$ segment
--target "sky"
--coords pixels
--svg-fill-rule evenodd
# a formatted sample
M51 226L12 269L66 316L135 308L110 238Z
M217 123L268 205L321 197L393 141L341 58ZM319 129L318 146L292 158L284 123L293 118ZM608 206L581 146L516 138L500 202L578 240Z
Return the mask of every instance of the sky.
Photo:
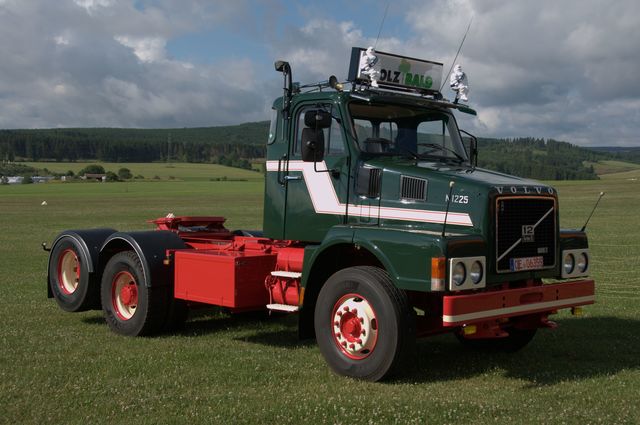
M376 46L377 50L442 62L448 72L469 21L471 28L457 60L469 77L471 106L478 110L478 117L458 116L459 126L481 137L545 137L585 146L640 146L640 13L639 0L474 0L317 1L249 0L0 0L0 128L111 127L159 128L216 126L268 120L272 100L282 94L282 76L274 71L273 62L278 58L291 62L294 80L307 83L325 80L332 74L346 80L351 47ZM454 97L445 86L444 97Z

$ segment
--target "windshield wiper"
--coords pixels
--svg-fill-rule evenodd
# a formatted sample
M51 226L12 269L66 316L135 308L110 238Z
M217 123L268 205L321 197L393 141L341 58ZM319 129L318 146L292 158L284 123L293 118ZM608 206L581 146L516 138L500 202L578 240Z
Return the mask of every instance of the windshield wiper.
M452 149L446 147L438 144L432 143L418 143L417 146L423 146L432 148L431 152L434 150L440 150L445 152L449 152L456 156L458 160L462 163L465 161L465 158ZM444 158L449 159L454 159L452 158L448 158L444 157Z
M409 149L405 148L396 148L399 150L407 154L413 158L413 159L418 160L423 159L419 154Z

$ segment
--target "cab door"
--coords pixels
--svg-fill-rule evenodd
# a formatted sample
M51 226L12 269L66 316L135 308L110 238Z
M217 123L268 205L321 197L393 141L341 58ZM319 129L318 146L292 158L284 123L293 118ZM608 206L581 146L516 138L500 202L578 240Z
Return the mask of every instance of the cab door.
M327 103L304 103L293 112L294 123L286 174L284 177L286 194L285 207L285 226L284 233L285 239L313 242L320 242L331 227L346 223L347 203L349 192L349 153L345 143L345 136L342 118L339 109ZM306 162L302 160L303 131L310 128L310 123L305 121L305 116L312 115L319 110L329 112L331 116L331 125L321 130L325 153L315 162Z

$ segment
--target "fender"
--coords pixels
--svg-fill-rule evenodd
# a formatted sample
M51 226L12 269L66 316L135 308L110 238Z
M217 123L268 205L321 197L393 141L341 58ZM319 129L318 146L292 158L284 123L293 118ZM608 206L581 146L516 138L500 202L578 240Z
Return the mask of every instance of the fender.
M353 243L371 252L385 268L398 288L408 290L425 292L430 290L431 266L431 257L444 256L446 252L446 243L438 233L419 230L377 227L373 228L363 227L354 228Z
M306 287L312 267L318 257L324 252L331 247L340 244L352 244L354 232L353 228L346 226L333 226L328 232L320 245L309 245L305 247L301 285L302 287Z
M145 286L150 287L167 286L173 284L173 268L164 265L163 261L166 257L166 250L171 249L187 249L188 247L178 235L170 231L164 231L152 230L154 231L119 232L112 234L104 243L100 250L100 266L103 267L110 258L116 253L125 250L134 250L140 259L143 267Z
M95 229L75 230L66 230L59 234L52 243L49 255L47 270L50 270L51 260L51 256L56 245L62 240L66 238L70 238L76 241L82 250L81 254L86 260L88 270L90 274L93 274L98 263L101 247L106 239L111 235L117 232L115 229L107 228L99 228ZM47 293L49 299L53 297L49 284L50 277L48 271L47 278Z

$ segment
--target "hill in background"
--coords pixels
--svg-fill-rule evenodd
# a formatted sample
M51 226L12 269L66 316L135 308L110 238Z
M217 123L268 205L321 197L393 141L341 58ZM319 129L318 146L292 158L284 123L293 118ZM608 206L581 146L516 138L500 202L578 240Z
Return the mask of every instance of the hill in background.
M0 161L61 161L143 162L184 162L220 164L240 168L251 168L251 159L264 159L269 122L257 122L231 126L165 129L70 128L66 129L18 130L0 130ZM518 176L548 180L596 179L598 173L625 167L620 162L640 164L640 148L623 148L603 147L587 149L565 142L535 138L497 139L480 138L479 143L479 166Z

